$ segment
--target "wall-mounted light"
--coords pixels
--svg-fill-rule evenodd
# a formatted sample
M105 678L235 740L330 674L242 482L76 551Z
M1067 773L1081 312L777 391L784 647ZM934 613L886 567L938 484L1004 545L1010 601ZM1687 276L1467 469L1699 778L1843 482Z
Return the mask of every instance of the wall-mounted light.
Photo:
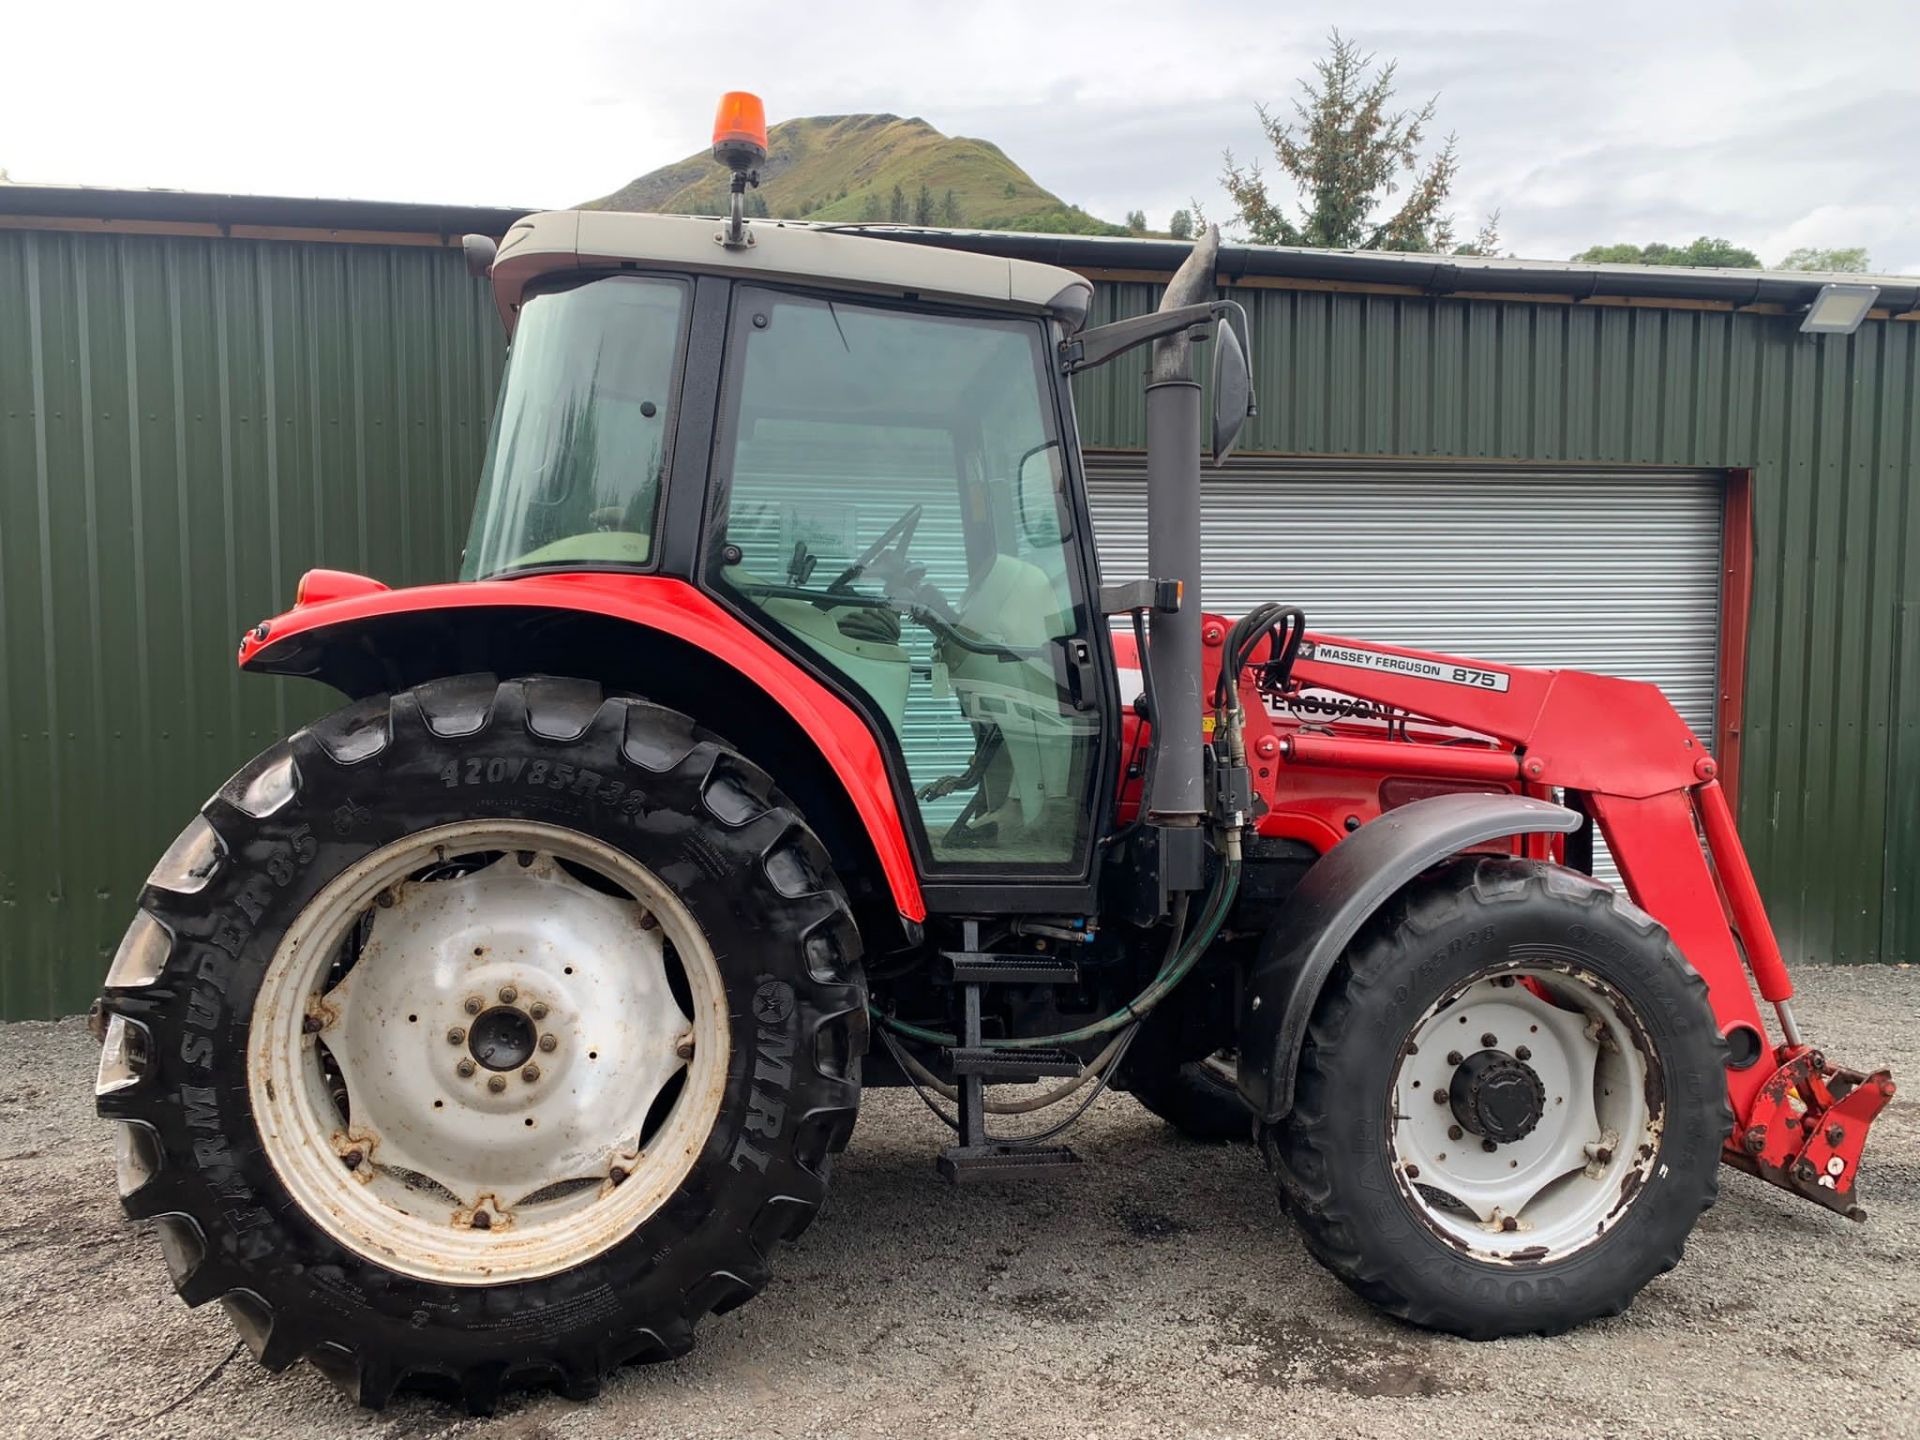
M1850 335L1856 331L1866 318L1879 294L1879 287L1871 284L1835 282L1823 285L1809 306L1800 328L1800 333Z

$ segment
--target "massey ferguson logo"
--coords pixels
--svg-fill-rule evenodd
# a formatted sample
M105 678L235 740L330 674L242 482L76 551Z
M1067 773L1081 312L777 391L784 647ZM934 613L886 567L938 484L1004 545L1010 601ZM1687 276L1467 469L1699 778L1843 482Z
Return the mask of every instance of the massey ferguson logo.
M1503 693L1509 689L1510 677L1506 672L1482 666L1467 665L1445 660L1370 650L1348 645L1307 641L1302 644L1298 658L1320 663L1367 670Z

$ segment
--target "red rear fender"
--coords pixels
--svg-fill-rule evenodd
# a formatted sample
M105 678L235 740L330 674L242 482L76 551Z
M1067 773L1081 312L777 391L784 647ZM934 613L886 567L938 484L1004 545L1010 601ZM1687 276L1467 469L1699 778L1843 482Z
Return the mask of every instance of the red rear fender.
M870 841L899 914L912 921L924 920L925 909L903 823L880 748L861 715L703 593L680 579L624 574L558 574L392 590L336 572L326 572L323 581L304 590L309 601L256 626L242 638L238 659L242 669L315 678L353 696L379 692L440 675L487 667L488 639L508 630L534 670L544 664L543 631L557 616L602 620L586 660L595 679L617 672L625 624L641 628L719 664L784 714L836 779ZM750 750L757 735L733 735ZM567 630L578 652L582 628Z

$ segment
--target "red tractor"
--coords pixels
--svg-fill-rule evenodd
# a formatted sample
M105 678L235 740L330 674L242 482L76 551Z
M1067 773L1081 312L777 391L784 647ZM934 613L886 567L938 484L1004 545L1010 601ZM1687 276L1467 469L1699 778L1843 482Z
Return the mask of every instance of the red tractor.
M550 1383L584 1397L623 1361L679 1355L702 1316L746 1302L818 1210L865 1085L913 1085L956 1133L937 1165L953 1181L1071 1168L1058 1136L1106 1086L1127 1091L1189 1133L1256 1139L1314 1255L1367 1300L1400 1319L1474 1338L1557 1331L1619 1310L1679 1257L1727 1162L1855 1219L1860 1153L1892 1081L1835 1067L1795 1029L1788 978L1707 750L1653 686L1318 635L1278 604L1232 621L1201 609L1199 354L1212 363L1210 449L1224 458L1253 403L1235 305L1212 298L1216 235L1202 239L1156 313L1087 330L1089 282L1057 268L741 216L765 143L757 100L728 97L715 149L735 175L730 219L570 211L532 216L467 253L491 282L513 343L460 582L406 590L323 570L240 644L244 670L322 680L348 702L244 766L158 861L105 983L98 1109L117 1122L124 1208L155 1225L181 1297L222 1303L269 1370L308 1357L371 1406L406 1382L485 1409L506 1386ZM1148 356L1150 577L1102 583L1067 379L1131 352Z

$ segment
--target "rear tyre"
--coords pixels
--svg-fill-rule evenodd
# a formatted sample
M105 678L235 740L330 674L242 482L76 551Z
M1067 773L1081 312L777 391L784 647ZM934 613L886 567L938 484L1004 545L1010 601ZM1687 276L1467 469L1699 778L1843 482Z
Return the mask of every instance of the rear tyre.
M177 1290L190 1305L218 1299L269 1370L309 1357L368 1407L410 1384L487 1411L505 1387L546 1384L583 1398L620 1362L681 1354L703 1314L734 1308L765 1286L772 1251L811 1222L855 1117L867 1032L858 935L822 847L763 772L683 715L577 681L464 676L353 704L266 752L220 790L156 866L102 995L107 1028L96 1103L119 1124L119 1186L129 1215L154 1222Z
M1132 1074L1128 1083L1132 1093L1146 1108L1188 1138L1205 1143L1248 1142L1254 1135L1253 1114L1238 1092L1233 1060L1228 1051L1221 1054Z
M1721 1041L1704 985L1655 922L1607 887L1560 867L1510 859L1461 858L1421 879L1376 916L1330 979L1311 1018L1290 1115L1261 1136L1284 1202L1300 1223L1310 1250L1341 1280L1376 1307L1413 1323L1475 1339L1560 1331L1623 1310L1650 1279L1677 1264L1696 1218L1715 1201L1721 1147L1731 1127Z

